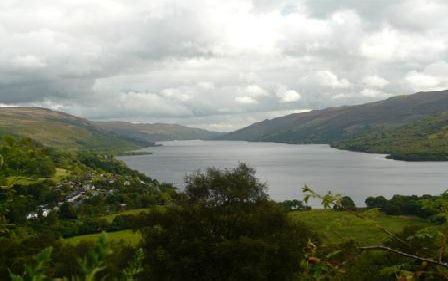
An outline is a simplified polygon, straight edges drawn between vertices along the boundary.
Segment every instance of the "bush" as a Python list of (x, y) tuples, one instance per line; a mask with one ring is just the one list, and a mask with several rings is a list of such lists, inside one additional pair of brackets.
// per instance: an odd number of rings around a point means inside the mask
[(351, 211), (356, 210), (356, 206), (353, 200), (348, 196), (343, 196), (341, 199), (340, 204), (334, 206), (334, 209), (337, 210), (347, 210)]
[(433, 200), (441, 197), (428, 195), (419, 196), (413, 195), (409, 196), (401, 195), (394, 195), (391, 199), (387, 199), (382, 196), (374, 197), (368, 197), (365, 201), (368, 208), (376, 208), (380, 209), (387, 214), (392, 215), (411, 215), (420, 217), (427, 218), (435, 214), (435, 212), (423, 206), (422, 203), (425, 200)]

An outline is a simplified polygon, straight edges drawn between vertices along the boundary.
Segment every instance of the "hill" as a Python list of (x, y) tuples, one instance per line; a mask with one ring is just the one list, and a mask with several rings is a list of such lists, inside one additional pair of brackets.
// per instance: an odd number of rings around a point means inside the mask
[(125, 136), (140, 141), (152, 142), (173, 140), (212, 139), (222, 135), (222, 133), (208, 131), (203, 129), (188, 127), (175, 124), (170, 124), (158, 123), (150, 124), (146, 123), (138, 124), (126, 122), (96, 122), (95, 125), (100, 128), (107, 131), (112, 132), (120, 136)]
[(432, 92), (421, 92), (411, 95), (393, 97), (382, 101), (353, 106), (335, 107), (303, 113), (298, 113), (256, 123), (250, 126), (222, 136), (219, 138), (230, 140), (263, 141), (289, 143), (327, 143), (339, 148), (358, 151), (392, 154), (390, 158), (405, 160), (448, 160), (447, 133), (448, 91), (434, 91)]
[(421, 160), (448, 161), (448, 112), (437, 115), (421, 119), (399, 127), (390, 129), (384, 128), (376, 128), (358, 137), (350, 138), (332, 145), (338, 148), (364, 152), (385, 153), (390, 154), (389, 158), (412, 161)]
[(393, 128), (426, 117), (448, 111), (448, 91), (438, 91), (436, 92), (421, 92), (411, 95), (397, 96), (382, 101), (353, 106), (336, 107), (302, 113), (298, 113), (256, 123), (250, 126), (225, 135), (219, 138), (230, 140), (265, 141), (291, 143), (328, 143), (359, 135), (375, 127)]
[(97, 150), (119, 151), (133, 149), (149, 145), (149, 142), (142, 142), (121, 137), (101, 129), (97, 127), (88, 120), (65, 113), (42, 108), (16, 107), (4, 107), (0, 109), (0, 136), (9, 135), (31, 138), (47, 146), (72, 150)]

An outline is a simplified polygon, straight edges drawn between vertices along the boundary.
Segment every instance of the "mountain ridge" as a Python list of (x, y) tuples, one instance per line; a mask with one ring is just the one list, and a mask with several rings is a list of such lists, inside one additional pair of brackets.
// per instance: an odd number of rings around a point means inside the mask
[(193, 127), (189, 127), (177, 124), (159, 123), (135, 123), (120, 121), (114, 121), (110, 122), (95, 122), (95, 125), (102, 129), (116, 134), (122, 136), (127, 136), (137, 140), (153, 142), (175, 140), (185, 140), (202, 139), (206, 140), (213, 139), (224, 134), (219, 132), (214, 132), (203, 129)]
[(38, 107), (2, 107), (0, 110), (0, 135), (11, 135), (21, 137), (29, 137), (47, 146), (72, 150), (129, 150), (151, 145), (150, 143), (123, 138), (98, 128), (87, 119), (75, 116), (64, 112), (54, 111), (50, 109)]
[(448, 111), (448, 91), (435, 91), (431, 92), (419, 92), (415, 94), (392, 97), (385, 100), (358, 105), (326, 108), (303, 113), (296, 113), (255, 123), (249, 126), (221, 136), (220, 139), (233, 140), (260, 141), (266, 141), (292, 143), (328, 143), (359, 134), (375, 126), (382, 126), (391, 127), (398, 126), (432, 115)]
[(154, 142), (159, 141), (181, 139), (211, 139), (221, 134), (197, 128), (192, 128), (175, 124), (169, 124), (161, 123), (149, 124), (145, 123), (137, 124), (122, 121), (118, 122), (96, 122), (64, 112), (57, 111), (41, 107), (0, 107), (0, 136), (9, 135), (20, 137), (29, 137), (47, 146), (52, 147), (71, 150), (87, 150), (119, 152), (131, 150), (154, 145)]
[(389, 158), (411, 161), (448, 161), (448, 90), (443, 91), (420, 92), (410, 95), (395, 96), (384, 100), (351, 106), (334, 107), (302, 113), (297, 113), (255, 123), (249, 126), (219, 137), (225, 140), (241, 140), (257, 142), (273, 142), (299, 144), (314, 143), (325, 143), (337, 148), (355, 151), (389, 154)]

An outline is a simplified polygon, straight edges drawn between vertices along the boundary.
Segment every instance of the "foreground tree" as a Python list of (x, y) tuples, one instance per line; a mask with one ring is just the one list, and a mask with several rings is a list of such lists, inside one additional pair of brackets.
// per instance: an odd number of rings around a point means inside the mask
[(304, 256), (304, 249), (311, 235), (307, 228), (290, 220), (284, 208), (269, 200), (265, 191), (267, 187), (256, 179), (254, 170), (242, 164), (235, 169), (227, 170), (208, 169), (204, 174), (199, 172), (186, 179), (187, 186), (182, 199), (175, 205), (166, 210), (149, 214), (145, 222), (147, 226), (143, 231), (143, 246), (145, 254), (145, 279), (154, 280), (297, 280), (299, 262)]

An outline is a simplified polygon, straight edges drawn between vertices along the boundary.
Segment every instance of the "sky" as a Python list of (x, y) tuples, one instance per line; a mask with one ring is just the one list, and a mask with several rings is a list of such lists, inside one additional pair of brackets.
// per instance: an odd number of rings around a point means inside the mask
[(421, 91), (448, 89), (448, 0), (174, 0), (41, 0), (37, 1), (15, 0), (0, 0), (0, 106), (39, 106), (66, 112), (98, 121), (164, 122), (175, 123), (220, 131), (231, 131), (258, 121), (288, 114), (333, 106), (358, 104)]

